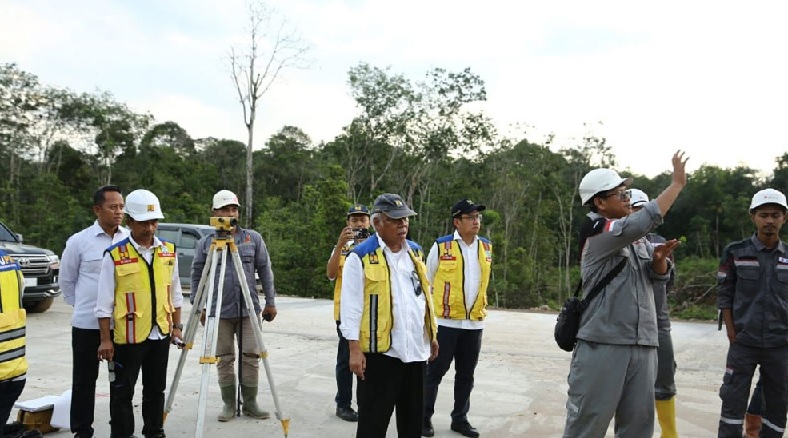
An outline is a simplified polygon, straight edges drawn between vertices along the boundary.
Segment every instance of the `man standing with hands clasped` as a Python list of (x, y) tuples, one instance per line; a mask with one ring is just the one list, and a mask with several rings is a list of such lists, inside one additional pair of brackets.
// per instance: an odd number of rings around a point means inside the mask
[(372, 222), (377, 233), (354, 248), (345, 261), (341, 294), (341, 321), (340, 330), (349, 343), (351, 371), (358, 376), (358, 394), (359, 418), (356, 438), (385, 438), (392, 413), (396, 407), (397, 435), (402, 438), (414, 438), (420, 435), (423, 413), (425, 363), (438, 355), (437, 331), (432, 301), (425, 296), (429, 287), (420, 247), (407, 239), (409, 218), (416, 215), (397, 194), (383, 194), (376, 198), (373, 207)]
[(93, 195), (93, 211), (97, 219), (92, 225), (68, 238), (61, 260), (59, 283), (66, 302), (74, 307), (72, 322), (72, 390), (70, 410), (70, 427), (76, 438), (91, 438), (95, 434), (93, 430), (96, 383), (99, 372), (99, 361), (95, 355), (101, 339), (98, 321), (95, 316), (95, 310), (98, 291), (98, 281), (105, 250), (113, 244), (128, 237), (128, 231), (121, 225), (124, 212), (124, 202), (120, 188), (116, 186), (102, 186)]
[(433, 304), (436, 310), (438, 329), (437, 339), (441, 348), (438, 357), (428, 365), (425, 390), (426, 394), (422, 436), (434, 436), (434, 430), (431, 420), (440, 382), (454, 361), (455, 365), (454, 394), (454, 407), (451, 413), (451, 429), (464, 436), (474, 438), (481, 434), (467, 421), (467, 414), (470, 408), (470, 396), (474, 383), (474, 373), (478, 360), (486, 314), (487, 292), (491, 271), (492, 245), (490, 241), (478, 235), (481, 227), (482, 213), (487, 207), (464, 198), (453, 206), (451, 212), (455, 233), (437, 239), (430, 250), (427, 260), (427, 274), (431, 284)]

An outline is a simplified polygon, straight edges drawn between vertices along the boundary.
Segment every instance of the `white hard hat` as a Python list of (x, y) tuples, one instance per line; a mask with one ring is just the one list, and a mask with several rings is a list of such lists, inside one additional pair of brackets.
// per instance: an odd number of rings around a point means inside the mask
[(127, 195), (125, 202), (124, 212), (136, 221), (146, 221), (154, 219), (164, 219), (158, 198), (150, 191), (143, 189), (139, 189), (133, 191)]
[(634, 189), (630, 189), (630, 207), (638, 207), (643, 205), (649, 201), (647, 194), (641, 190), (632, 188)]
[(749, 209), (751, 212), (758, 207), (767, 204), (776, 204), (781, 206), (785, 209), (788, 209), (788, 205), (786, 202), (786, 196), (781, 192), (774, 189), (768, 188), (758, 191), (753, 197)]
[(597, 194), (601, 192), (613, 189), (622, 185), (629, 186), (632, 182), (632, 178), (623, 178), (615, 171), (610, 169), (598, 168), (590, 171), (583, 177), (579, 185), (579, 193), (581, 197), (582, 204), (586, 204)]
[(240, 206), (238, 198), (232, 191), (226, 190), (221, 190), (215, 194), (213, 198), (213, 209), (220, 209), (225, 206), (229, 205), (233, 205)]

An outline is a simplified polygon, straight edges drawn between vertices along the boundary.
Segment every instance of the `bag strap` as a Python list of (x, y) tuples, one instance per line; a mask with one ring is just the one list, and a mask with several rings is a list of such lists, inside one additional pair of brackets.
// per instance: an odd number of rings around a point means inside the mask
[[(582, 300), (582, 308), (585, 309), (593, 298), (595, 298), (607, 285), (614, 278), (622, 271), (627, 261), (627, 258), (623, 258), (606, 276), (593, 287), (586, 298)], [(582, 278), (575, 291), (574, 297), (578, 297), (582, 287)]]

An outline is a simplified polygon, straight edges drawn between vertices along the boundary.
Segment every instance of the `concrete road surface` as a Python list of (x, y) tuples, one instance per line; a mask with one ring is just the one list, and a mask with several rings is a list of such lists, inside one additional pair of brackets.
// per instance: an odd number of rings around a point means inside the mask
[[(485, 331), (469, 419), (484, 437), (560, 437), (565, 419), (566, 383), (570, 354), (559, 350), (551, 337), (556, 315), (549, 314), (491, 310)], [(355, 436), (355, 424), (343, 421), (334, 416), (336, 333), (331, 301), (284, 297), (278, 297), (277, 304), (279, 315), (273, 323), (264, 323), (264, 338), (283, 411), (291, 420), (289, 437), (342, 438)], [(676, 376), (678, 429), (682, 437), (715, 437), (720, 405), (717, 393), (724, 369), (727, 341), (715, 324), (674, 322), (673, 333), (678, 371)], [(59, 299), (47, 313), (28, 315), (28, 357), (30, 364), (27, 385), (20, 400), (27, 400), (47, 395), (59, 395), (71, 386), (70, 307)], [(194, 437), (201, 369), (198, 360), (203, 331), (199, 328), (195, 349), (189, 353), (173, 410), (164, 425), (168, 437)], [(220, 424), (216, 419), (221, 403), (212, 366), (205, 419), (204, 436), (273, 437), (284, 436), (279, 422), (274, 418), (262, 421), (242, 417)], [(460, 437), (449, 429), (454, 373), (450, 370), (441, 386), (434, 419), (435, 437)], [(109, 437), (108, 387), (106, 367), (102, 366), (97, 387), (95, 428), (97, 437)], [(275, 411), (265, 377), (261, 372), (259, 401), (265, 410)], [(140, 379), (136, 391), (137, 435), (141, 436)], [(170, 352), (169, 387), (180, 352), (173, 347)], [(71, 433), (62, 429), (46, 436), (70, 438)], [(393, 420), (387, 437), (397, 437)], [(186, 301), (185, 315), (191, 310)], [(612, 423), (607, 436), (613, 436)]]

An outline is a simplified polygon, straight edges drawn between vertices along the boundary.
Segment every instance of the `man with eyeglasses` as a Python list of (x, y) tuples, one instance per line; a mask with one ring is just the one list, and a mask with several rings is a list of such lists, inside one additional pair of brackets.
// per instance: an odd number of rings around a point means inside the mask
[(591, 209), (581, 229), (579, 249), (584, 296), (616, 268), (622, 269), (589, 304), (582, 315), (568, 378), (567, 418), (563, 437), (568, 438), (604, 437), (611, 419), (615, 416), (615, 431), (618, 438), (640, 438), (653, 436), (655, 413), (655, 383), (657, 363), (658, 329), (653, 294), (653, 282), (667, 281), (670, 270), (669, 256), (680, 242), (670, 239), (656, 249), (646, 243), (645, 236), (658, 226), (686, 184), (686, 158), (680, 150), (672, 156), (673, 171), (671, 184), (654, 200), (645, 204), (641, 210), (630, 214), (630, 192), (631, 178), (622, 178), (612, 169), (593, 169), (585, 175), (579, 185), (580, 200)]
[(351, 371), (358, 377), (358, 411), (357, 438), (385, 438), (392, 412), (395, 408), (398, 437), (418, 437), (421, 431), (423, 408), (425, 366), (428, 360), (433, 360), (438, 354), (437, 330), (432, 302), (426, 296), (429, 285), (420, 245), (406, 239), (409, 226), (409, 218), (416, 215), (397, 194), (384, 194), (377, 197), (373, 206), (371, 219), (376, 233), (353, 249), (344, 263), (340, 303), (340, 330), (349, 343)]
[(462, 199), (453, 205), (451, 212), (455, 233), (438, 238), (430, 250), (427, 260), (427, 274), (432, 286), (432, 297), (438, 324), (438, 342), (441, 347), (438, 357), (427, 366), (425, 409), (421, 436), (434, 437), (434, 429), (431, 420), (440, 382), (454, 360), (455, 366), (454, 393), (454, 406), (452, 411), (450, 428), (464, 436), (474, 438), (481, 434), (467, 420), (470, 404), (470, 396), (474, 383), (474, 372), (478, 362), (487, 303), (487, 288), (490, 277), (492, 257), (492, 244), (488, 239), (478, 236), (481, 227), (482, 213), (487, 207), (467, 199)]
[(751, 383), (757, 365), (762, 381), (763, 402), (762, 423), (759, 437), (780, 438), (785, 433), (788, 395), (788, 278), (788, 244), (780, 239), (780, 229), (785, 223), (788, 206), (785, 195), (778, 190), (767, 188), (756, 193), (751, 200), (748, 213), (757, 231), (746, 239), (729, 243), (723, 251), (717, 276), (717, 304), (724, 322), (729, 343), (722, 384), (719, 393), (722, 403), (717, 437), (741, 437)]

